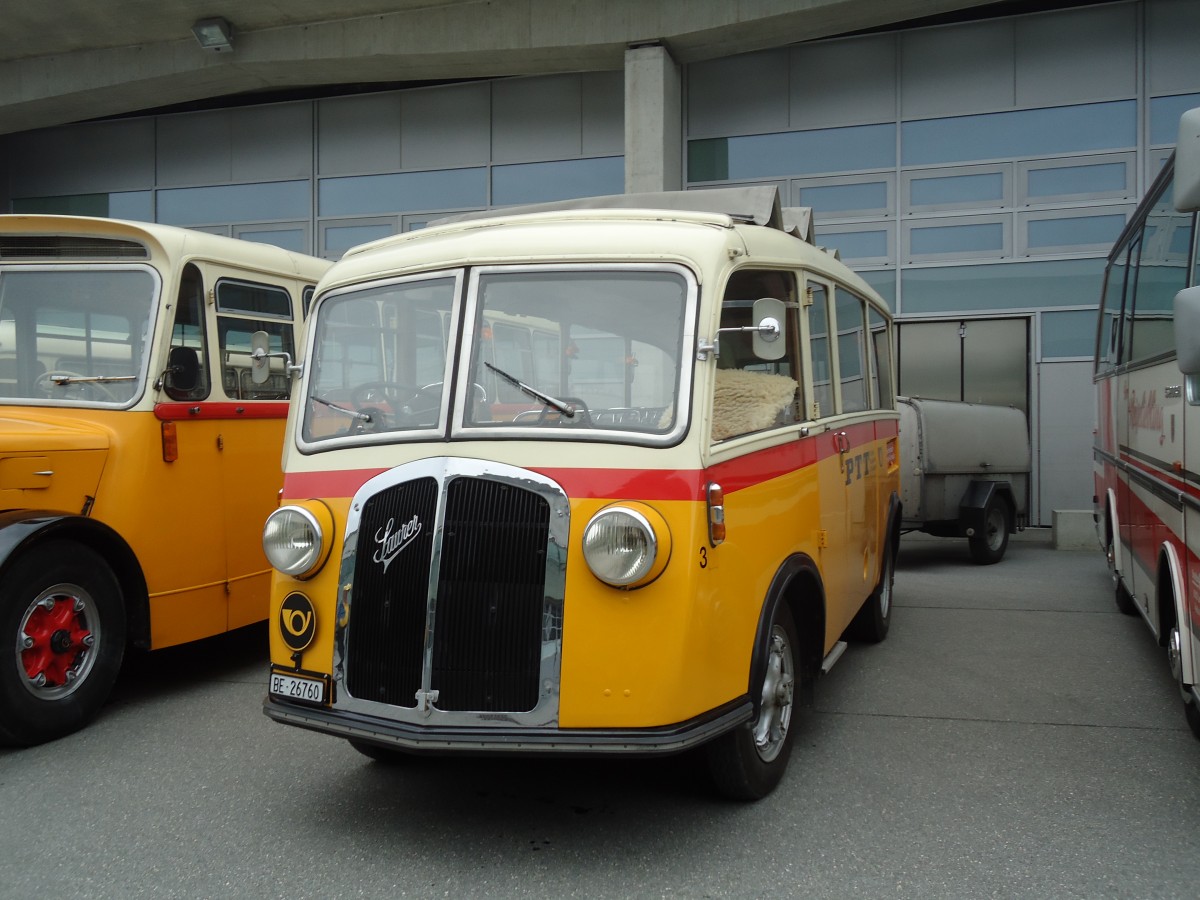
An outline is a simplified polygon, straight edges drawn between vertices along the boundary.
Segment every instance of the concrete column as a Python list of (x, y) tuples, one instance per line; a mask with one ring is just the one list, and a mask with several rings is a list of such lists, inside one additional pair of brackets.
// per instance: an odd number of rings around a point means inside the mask
[(624, 62), (625, 82), (625, 192), (632, 193), (683, 189), (682, 93), (680, 69), (664, 46), (652, 45), (628, 48)]

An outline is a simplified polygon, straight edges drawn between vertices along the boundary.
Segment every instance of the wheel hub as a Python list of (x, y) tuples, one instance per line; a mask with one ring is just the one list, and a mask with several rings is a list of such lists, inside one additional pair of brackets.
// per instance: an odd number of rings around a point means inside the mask
[(90, 666), (90, 649), (96, 640), (87, 622), (87, 604), (82, 598), (60, 594), (53, 594), (43, 597), (31, 605), (24, 619), (17, 643), (18, 654), (30, 688), (36, 692), (61, 688), (77, 680)]

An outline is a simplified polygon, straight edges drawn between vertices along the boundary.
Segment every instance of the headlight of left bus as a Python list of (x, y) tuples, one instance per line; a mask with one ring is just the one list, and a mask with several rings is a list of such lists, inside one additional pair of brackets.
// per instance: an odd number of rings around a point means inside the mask
[(665, 567), (670, 555), (670, 534), (665, 521), (657, 512), (643, 504), (631, 503), (606, 507), (594, 515), (583, 532), (583, 555), (592, 573), (600, 580), (615, 587), (630, 588), (643, 586), (656, 579)]
[(329, 554), (332, 531), (332, 515), (326, 506), (318, 501), (313, 501), (305, 506), (284, 506), (271, 513), (264, 526), (262, 541), (264, 552), (269, 563), (281, 573), (300, 579), (311, 577), (322, 567)]

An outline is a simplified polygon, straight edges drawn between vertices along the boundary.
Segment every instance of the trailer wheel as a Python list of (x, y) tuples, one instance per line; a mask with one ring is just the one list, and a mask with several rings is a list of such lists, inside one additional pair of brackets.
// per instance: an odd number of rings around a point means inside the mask
[(36, 547), (16, 560), (0, 584), (0, 742), (26, 747), (64, 736), (84, 726), (97, 714), (114, 684), (124, 652), (126, 625), (121, 591), (114, 575), (99, 555), (82, 545), (67, 541), (55, 541)]
[(1008, 544), (1011, 514), (1007, 501), (998, 494), (994, 494), (988, 501), (984, 511), (983, 528), (968, 538), (971, 555), (975, 562), (982, 565), (995, 564), (1003, 558)]
[(758, 713), (755, 719), (720, 736), (705, 747), (710, 777), (719, 793), (734, 800), (758, 800), (770, 793), (779, 783), (787, 767), (794, 731), (791, 727), (802, 678), (800, 647), (792, 616), (786, 602), (779, 602), (772, 622), (768, 657), (761, 682), (755, 687), (759, 693)]

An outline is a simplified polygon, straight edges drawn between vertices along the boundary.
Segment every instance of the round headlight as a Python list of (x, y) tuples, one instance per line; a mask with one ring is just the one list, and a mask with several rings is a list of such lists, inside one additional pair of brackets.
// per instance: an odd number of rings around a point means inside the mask
[(295, 506), (286, 506), (273, 511), (266, 521), (263, 532), (263, 549), (269, 563), (281, 573), (302, 579), (316, 570), (325, 559), (325, 535), (317, 518), (311, 511)]
[(645, 516), (634, 510), (622, 507), (611, 507), (598, 512), (588, 524), (583, 534), (583, 553), (588, 566), (597, 578), (611, 585), (621, 587), (632, 585), (646, 577), (654, 567), (658, 552), (658, 544), (654, 530)]

